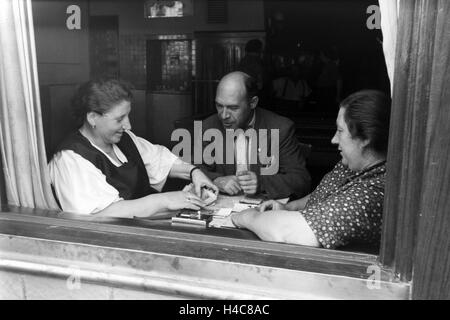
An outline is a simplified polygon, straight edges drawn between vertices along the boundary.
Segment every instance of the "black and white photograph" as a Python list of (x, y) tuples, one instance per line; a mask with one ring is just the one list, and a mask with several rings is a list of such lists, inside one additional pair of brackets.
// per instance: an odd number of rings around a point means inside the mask
[(163, 300), (171, 304), (151, 304), (172, 319), (280, 318), (282, 308), (276, 301), (313, 300), (450, 300), (450, 0), (0, 0), (0, 300)]

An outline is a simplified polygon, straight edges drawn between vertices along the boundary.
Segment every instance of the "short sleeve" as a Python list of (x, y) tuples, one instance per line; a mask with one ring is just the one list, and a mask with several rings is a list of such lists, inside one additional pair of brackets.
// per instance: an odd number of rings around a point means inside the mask
[(147, 173), (149, 177), (150, 185), (157, 190), (161, 191), (166, 181), (174, 162), (179, 158), (165, 147), (160, 145), (155, 145), (144, 139), (139, 137), (128, 131), (128, 133), (137, 147), (145, 166)]
[(118, 190), (108, 183), (104, 174), (90, 162), (78, 154), (70, 150), (64, 150), (57, 153), (53, 158), (49, 164), (50, 177), (55, 190), (56, 195), (61, 206), (64, 211), (82, 214), (92, 214), (102, 210), (117, 201), (121, 200)]
[(359, 240), (368, 243), (375, 243), (379, 241), (381, 232), (382, 214), (382, 207), (384, 195), (383, 190), (372, 183), (356, 184), (336, 195), (331, 195), (324, 200), (308, 207), (301, 212), (307, 222), (324, 248), (334, 248), (345, 245), (352, 241)]

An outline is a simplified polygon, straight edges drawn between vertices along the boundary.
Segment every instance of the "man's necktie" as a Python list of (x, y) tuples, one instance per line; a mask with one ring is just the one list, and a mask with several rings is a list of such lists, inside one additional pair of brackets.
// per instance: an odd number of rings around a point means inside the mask
[(248, 139), (244, 134), (242, 131), (236, 138), (235, 143), (235, 151), (236, 169), (236, 173), (249, 170), (248, 163), (249, 163), (248, 154)]

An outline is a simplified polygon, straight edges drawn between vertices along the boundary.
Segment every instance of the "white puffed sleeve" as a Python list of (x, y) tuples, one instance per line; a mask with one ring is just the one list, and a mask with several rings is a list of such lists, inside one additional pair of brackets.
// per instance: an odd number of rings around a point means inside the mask
[(137, 147), (145, 166), (152, 187), (159, 191), (163, 188), (174, 162), (179, 158), (165, 147), (160, 145), (155, 145), (144, 139), (136, 136), (132, 132), (128, 131), (127, 132), (130, 136)]
[(57, 153), (53, 158), (49, 164), (50, 177), (60, 204), (64, 211), (82, 214), (91, 214), (102, 210), (111, 204), (117, 201), (122, 200), (117, 189), (107, 183), (105, 175), (89, 161), (78, 154), (70, 150), (64, 150)]

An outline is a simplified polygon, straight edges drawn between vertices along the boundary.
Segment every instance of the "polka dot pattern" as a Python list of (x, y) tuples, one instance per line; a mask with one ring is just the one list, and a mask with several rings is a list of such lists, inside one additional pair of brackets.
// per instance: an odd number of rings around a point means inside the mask
[(382, 220), (385, 178), (386, 173), (385, 162), (359, 172), (354, 172), (339, 162), (332, 171), (325, 175), (319, 185), (312, 193), (304, 209), (300, 211), (323, 247), (332, 249), (349, 244), (353, 242), (372, 244), (378, 244), (380, 240)]

